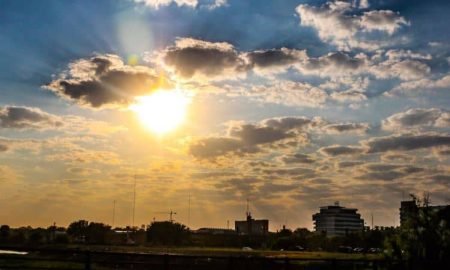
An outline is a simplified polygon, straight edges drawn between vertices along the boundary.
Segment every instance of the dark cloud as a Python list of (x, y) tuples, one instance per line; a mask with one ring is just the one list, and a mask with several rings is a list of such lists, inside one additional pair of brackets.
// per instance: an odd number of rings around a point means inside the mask
[(312, 120), (308, 118), (304, 117), (283, 117), (279, 118), (273, 118), (262, 121), (264, 125), (270, 127), (286, 131), (296, 129), (302, 129), (307, 127), (311, 124), (314, 124)]
[(226, 42), (212, 42), (190, 38), (180, 38), (176, 41), (174, 46), (169, 47), (160, 54), (162, 61), (177, 74), (182, 77), (187, 78), (198, 76), (205, 78), (216, 77), (230, 79), (234, 78), (238, 73), (242, 73), (251, 70), (259, 71), (270, 68), (270, 72), (274, 72), (277, 67), (287, 67), (298, 63), (307, 57), (305, 51), (285, 48), (253, 51), (249, 52), (240, 52), (235, 49), (233, 45)]
[(431, 178), (433, 181), (439, 184), (450, 187), (450, 175), (438, 174), (434, 175)]
[(36, 129), (55, 128), (59, 127), (63, 125), (62, 119), (60, 117), (44, 112), (38, 108), (9, 106), (5, 106), (7, 107), (0, 108), (0, 127), (3, 128), (31, 129)]
[(365, 163), (362, 161), (342, 161), (338, 163), (337, 164), (338, 168), (341, 169), (357, 166)]
[(125, 106), (133, 102), (136, 97), (148, 94), (158, 88), (166, 88), (170, 85), (168, 81), (162, 77), (157, 75), (152, 69), (144, 66), (131, 66), (124, 64), (120, 57), (109, 54), (104, 55), (98, 55), (88, 59), (81, 59), (69, 64), (69, 70), (45, 86), (44, 87), (64, 97), (75, 101), (81, 104), (97, 108), (107, 106)]
[(345, 72), (349, 72), (356, 71), (365, 65), (365, 60), (358, 58), (354, 58), (345, 53), (341, 52), (332, 52), (318, 58), (310, 58), (300, 70), (307, 71), (318, 71), (321, 73), (324, 71), (335, 71), (340, 73)]
[(397, 164), (375, 163), (370, 163), (365, 165), (363, 169), (366, 172), (358, 177), (359, 179), (372, 180), (376, 180), (389, 181), (409, 176), (413, 174), (423, 172), (425, 169), (411, 165), (403, 164)]
[(302, 167), (297, 167), (293, 168), (289, 168), (271, 169), (263, 170), (264, 173), (269, 175), (286, 176), (293, 176), (303, 178), (312, 178), (316, 176), (316, 172), (314, 169)]
[(226, 155), (231, 153), (236, 154), (254, 153), (258, 151), (258, 149), (254, 147), (246, 147), (239, 139), (223, 137), (212, 137), (201, 139), (191, 144), (189, 148), (189, 153), (195, 157), (201, 159), (213, 159), (217, 157)]
[(177, 39), (175, 46), (169, 47), (163, 52), (162, 59), (166, 65), (174, 69), (176, 73), (182, 77), (189, 78), (193, 76), (197, 73), (210, 76), (219, 75), (227, 73), (234, 73), (244, 66), (243, 58), (242, 60), (238, 53), (231, 44), (224, 42), (217, 42), (217, 43), (188, 38)]
[(191, 144), (189, 150), (190, 154), (197, 158), (204, 159), (212, 159), (229, 154), (243, 155), (244, 154), (255, 153), (263, 151), (262, 146), (266, 146), (283, 142), (288, 139), (293, 140), (277, 146), (280, 147), (294, 146), (304, 141), (305, 139), (301, 130), (312, 121), (302, 117), (297, 118), (293, 117), (287, 117), (285, 118), (277, 118), (264, 120), (256, 124), (235, 124), (229, 128), (228, 137), (214, 137), (204, 138), (196, 141)]
[(244, 56), (249, 68), (255, 68), (259, 69), (268, 68), (272, 68), (278, 66), (288, 66), (294, 64), (298, 64), (302, 60), (307, 59), (306, 51), (302, 50), (289, 49), (285, 48), (279, 49), (261, 50), (245, 53)]
[(299, 186), (295, 184), (280, 184), (269, 182), (265, 182), (263, 185), (258, 188), (258, 193), (259, 191), (260, 195), (266, 197), (272, 195), (276, 193), (282, 193), (284, 194), (288, 192), (296, 190)]
[(369, 172), (362, 175), (358, 177), (359, 179), (368, 180), (376, 180), (389, 181), (404, 177), (405, 175), (406, 174), (401, 172), (395, 171), (378, 171), (376, 172)]
[(294, 134), (286, 132), (288, 129), (269, 127), (271, 126), (257, 126), (249, 124), (245, 124), (235, 128), (231, 129), (230, 134), (233, 137), (241, 138), (240, 139), (244, 145), (256, 145), (261, 144), (270, 143), (288, 138), (294, 137)]
[(382, 124), (384, 129), (391, 130), (398, 130), (411, 128), (434, 127), (450, 127), (450, 113), (444, 110), (436, 108), (424, 109), (419, 108), (415, 108), (406, 111), (395, 114), (383, 120)]
[(406, 134), (402, 135), (394, 135), (374, 138), (361, 142), (368, 147), (368, 153), (375, 153), (391, 151), (406, 151), (439, 146), (450, 146), (450, 136), (445, 134), (446, 135), (436, 134), (421, 134), (417, 135), (413, 134)]
[(7, 145), (1, 144), (0, 145), (0, 152), (5, 152), (9, 149)]
[(360, 154), (364, 152), (364, 148), (356, 146), (347, 146), (337, 145), (333, 145), (331, 146), (323, 147), (319, 149), (319, 153), (320, 152), (325, 155), (330, 156), (349, 155), (353, 155)]
[[(204, 79), (210, 79), (214, 77), (221, 79), (234, 79), (239, 75), (251, 70), (258, 72), (263, 72), (274, 73), (287, 70), (285, 69), (292, 67), (306, 74), (313, 74), (321, 76), (335, 76), (338, 74), (360, 73), (364, 71), (363, 67), (366, 66), (366, 56), (362, 54), (358, 57), (354, 57), (342, 52), (332, 52), (319, 57), (309, 57), (305, 50), (300, 50), (284, 48), (252, 51), (248, 52), (237, 51), (233, 45), (225, 42), (212, 42), (189, 38), (181, 38), (176, 41), (175, 45), (167, 48), (159, 54), (160, 58), (168, 68), (172, 70), (181, 77), (188, 78), (199, 76)], [(153, 58), (147, 60), (154, 62)]]
[(365, 123), (338, 123), (336, 124), (325, 125), (324, 129), (331, 133), (366, 133), (369, 128), (369, 125)]
[(238, 178), (234, 178), (223, 180), (213, 185), (223, 192), (227, 194), (228, 200), (232, 196), (248, 196), (255, 193), (257, 186), (261, 181), (260, 179), (251, 177), (242, 177)]
[(299, 154), (284, 156), (280, 159), (286, 164), (292, 164), (299, 163), (310, 164), (315, 162), (315, 159), (314, 159), (309, 155), (298, 153)]

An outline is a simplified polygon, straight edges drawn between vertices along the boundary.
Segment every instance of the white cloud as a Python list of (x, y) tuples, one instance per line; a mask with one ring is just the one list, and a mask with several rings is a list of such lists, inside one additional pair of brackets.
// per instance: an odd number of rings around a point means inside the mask
[(193, 8), (200, 6), (200, 7), (204, 7), (212, 9), (223, 6), (227, 4), (227, 0), (212, 0), (208, 1), (202, 0), (134, 0), (134, 2), (138, 3), (142, 3), (145, 5), (155, 9), (158, 9), (162, 7), (172, 5), (170, 4), (175, 4), (178, 6), (185, 6)]
[[(348, 2), (340, 1), (332, 1), (318, 7), (305, 4), (301, 4), (297, 6), (296, 11), (299, 15), (301, 20), (301, 25), (312, 27), (317, 30), (319, 36), (323, 41), (331, 43), (335, 45), (342, 50), (349, 50), (352, 48), (358, 48), (374, 50), (386, 45), (392, 41), (392, 39), (388, 40), (377, 38), (372, 38), (371, 34), (383, 34), (386, 36), (391, 36), (402, 27), (409, 24), (406, 19), (397, 13), (390, 10), (373, 10), (365, 12), (361, 14), (355, 14), (355, 6)], [(369, 4), (362, 0), (361, 8), (367, 8)]]

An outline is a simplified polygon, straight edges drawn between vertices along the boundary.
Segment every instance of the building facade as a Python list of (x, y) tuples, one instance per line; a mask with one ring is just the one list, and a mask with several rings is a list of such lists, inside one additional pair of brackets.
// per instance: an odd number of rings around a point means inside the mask
[(344, 236), (349, 233), (363, 231), (364, 227), (364, 221), (359, 213), (357, 213), (358, 209), (352, 208), (347, 208), (340, 206), (337, 201), (334, 206), (328, 206), (320, 207), (320, 212), (313, 215), (312, 218), (314, 222), (314, 227), (316, 232), (320, 232), (325, 233), (329, 236)]
[(244, 235), (266, 235), (268, 234), (269, 226), (269, 220), (266, 219), (258, 220), (253, 219), (250, 213), (248, 211), (247, 215), (247, 219), (243, 221), (235, 221), (235, 229), (237, 234)]
[[(411, 200), (409, 201), (401, 201), (400, 209), (400, 226), (403, 227), (407, 224), (408, 220), (413, 220), (417, 219), (417, 215), (419, 214), (419, 210), (424, 208), (425, 207), (418, 206), (416, 201), (415, 200)], [(428, 206), (428, 210), (435, 212), (440, 218), (449, 222), (450, 222), (450, 205), (443, 205), (431, 206), (432, 205)]]

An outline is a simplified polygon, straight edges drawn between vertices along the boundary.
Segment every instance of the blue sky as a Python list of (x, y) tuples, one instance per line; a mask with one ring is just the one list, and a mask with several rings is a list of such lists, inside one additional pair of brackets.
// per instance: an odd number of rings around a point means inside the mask
[[(0, 171), (0, 183), (10, 194), (0, 198), (11, 207), (0, 210), (0, 218), (14, 225), (45, 225), (55, 221), (64, 224), (78, 218), (109, 222), (109, 210), (112, 200), (119, 200), (119, 224), (129, 224), (130, 186), (132, 172), (137, 172), (142, 186), (137, 218), (142, 224), (149, 221), (150, 204), (159, 210), (175, 209), (182, 214), (187, 208), (177, 197), (191, 195), (198, 208), (193, 226), (224, 226), (223, 216), (213, 214), (222, 207), (229, 220), (242, 217), (246, 198), (250, 198), (256, 215), (271, 218), (271, 230), (281, 226), (287, 214), (293, 217), (290, 226), (311, 228), (310, 216), (319, 206), (341, 200), (343, 204), (359, 208), (366, 219), (375, 211), (380, 225), (394, 225), (400, 200), (403, 194), (429, 192), (436, 203), (448, 203), (450, 135), (450, 37), (448, 33), (450, 5), (448, 1), (369, 0), (341, 1), (135, 0), (93, 1), (15, 1), (1, 0), (0, 5)], [(142, 114), (132, 109), (141, 96), (151, 95), (163, 88), (180, 88), (190, 99), (184, 123), (171, 132), (158, 135), (142, 126)], [(28, 218), (11, 215), (18, 209), (25, 209)], [(58, 218), (51, 213), (68, 207)], [(43, 210), (38, 216), (34, 210), (35, 206)], [(105, 192), (98, 194), (92, 191), (100, 188)], [(162, 81), (171, 87), (161, 87)]]

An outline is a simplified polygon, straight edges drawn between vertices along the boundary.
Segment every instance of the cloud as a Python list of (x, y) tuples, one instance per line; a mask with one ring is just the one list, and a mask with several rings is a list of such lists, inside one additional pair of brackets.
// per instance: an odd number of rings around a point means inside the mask
[(233, 74), (242, 69), (244, 69), (244, 60), (240, 57), (238, 53), (231, 44), (224, 42), (212, 42), (189, 38), (179, 38), (176, 41), (174, 46), (169, 47), (159, 56), (164, 64), (182, 78), (190, 78), (196, 76), (201, 78), (205, 78), (205, 76), (221, 76)]
[(407, 151), (440, 146), (450, 146), (450, 136), (446, 134), (404, 134), (400, 135), (393, 135), (373, 138), (363, 141), (362, 144), (368, 148), (368, 153), (377, 153), (391, 151)]
[(368, 130), (370, 128), (369, 124), (365, 123), (335, 123), (337, 124), (332, 124), (324, 126), (323, 129), (324, 130), (331, 134), (351, 133), (358, 134), (365, 134)]
[(364, 152), (364, 148), (356, 146), (347, 146), (337, 145), (333, 145), (331, 146), (323, 147), (319, 149), (319, 152), (327, 156), (331, 156), (350, 155), (354, 155), (361, 154)]
[(196, 7), (198, 4), (198, 0), (133, 0), (137, 3), (142, 3), (146, 5), (147, 6), (157, 9), (161, 7), (170, 5), (170, 4), (174, 3), (178, 6), (183, 6), (183, 5), (191, 7)]
[(396, 131), (406, 129), (418, 129), (426, 127), (450, 127), (450, 113), (446, 111), (436, 108), (425, 109), (419, 108), (409, 109), (409, 110), (392, 115), (381, 122), (383, 129), (388, 130)]
[(450, 175), (438, 174), (434, 175), (431, 178), (433, 181), (444, 186), (450, 187)]
[(51, 161), (64, 161), (64, 162), (77, 164), (82, 163), (90, 164), (97, 163), (116, 165), (123, 163), (121, 159), (117, 153), (108, 151), (94, 150), (79, 148), (74, 148), (69, 151), (48, 155), (46, 156), (46, 160)]
[(330, 94), (330, 96), (331, 98), (340, 102), (358, 102), (367, 100), (367, 97), (365, 93), (360, 91), (354, 90), (348, 90), (346, 91), (338, 92), (334, 92)]
[(339, 169), (344, 169), (346, 168), (358, 166), (364, 164), (364, 162), (362, 161), (341, 161), (336, 164)]
[(155, 9), (158, 9), (162, 7), (172, 5), (170, 4), (175, 4), (178, 6), (185, 6), (193, 8), (200, 6), (201, 7), (205, 7), (211, 9), (212, 9), (223, 6), (227, 4), (227, 0), (134, 0), (134, 2), (138, 3), (142, 3), (145, 5)]
[(262, 172), (271, 176), (275, 175), (278, 176), (284, 176), (282, 177), (289, 176), (295, 176), (297, 180), (303, 179), (306, 178), (312, 178), (317, 176), (315, 170), (311, 168), (299, 167), (296, 167), (292, 168), (267, 169)]
[(15, 170), (8, 166), (4, 165), (0, 165), (0, 183), (4, 184), (6, 182), (10, 182), (16, 180), (22, 176), (15, 171)]
[(363, 169), (364, 173), (359, 176), (358, 179), (372, 180), (376, 180), (389, 181), (409, 176), (413, 174), (423, 172), (425, 169), (411, 165), (405, 164), (397, 164), (375, 163), (369, 163), (364, 165)]
[(322, 106), (325, 104), (329, 97), (328, 93), (319, 87), (314, 86), (310, 84), (301, 82), (283, 81), (279, 81), (274, 83), (269, 83), (265, 85), (250, 87), (247, 92), (246, 95), (251, 97), (257, 101), (267, 103), (282, 104), (288, 106), (295, 106), (318, 107)]
[(439, 78), (432, 79), (428, 78), (422, 78), (415, 80), (411, 80), (403, 82), (395, 87), (390, 91), (386, 94), (389, 95), (404, 94), (406, 93), (426, 90), (428, 94), (429, 89), (446, 89), (450, 87), (450, 75), (446, 75)]
[(8, 145), (4, 144), (0, 144), (0, 152), (5, 152), (9, 149)]
[(286, 132), (287, 129), (275, 128), (268, 126), (257, 126), (250, 124), (245, 124), (238, 127), (232, 128), (229, 133), (233, 137), (241, 138), (240, 139), (244, 145), (255, 145), (269, 143), (293, 137), (293, 134)]
[(201, 139), (193, 143), (189, 147), (189, 153), (193, 156), (199, 159), (212, 159), (232, 153), (239, 155), (249, 153), (254, 153), (258, 151), (258, 149), (254, 147), (249, 146), (245, 146), (239, 139), (223, 137), (212, 137)]
[(247, 66), (246, 69), (256, 71), (254, 72), (262, 74), (269, 73), (275, 73), (285, 71), (287, 67), (295, 66), (299, 65), (308, 59), (308, 57), (305, 50), (290, 49), (286, 48), (277, 49), (260, 50), (244, 53), (242, 53), (242, 57), (246, 63)]
[(357, 55), (356, 57), (352, 57), (346, 53), (342, 52), (331, 52), (327, 54), (316, 58), (313, 57), (309, 58), (300, 66), (298, 68), (301, 72), (307, 74), (312, 74), (327, 77), (347, 75), (360, 73), (367, 64), (367, 59), (366, 55), (362, 54)]
[(311, 125), (315, 125), (315, 119), (311, 119), (304, 117), (275, 117), (277, 118), (273, 118), (267, 119), (262, 121), (262, 124), (266, 126), (278, 129), (285, 131), (294, 130), (302, 130), (307, 128)]
[(28, 129), (40, 129), (57, 128), (62, 126), (63, 124), (61, 117), (44, 112), (38, 108), (28, 107), (10, 106), (6, 106), (0, 109), (0, 128)]
[(241, 155), (260, 152), (264, 150), (260, 146), (267, 146), (276, 143), (280, 143), (287, 140), (293, 140), (293, 143), (304, 143), (305, 139), (302, 131), (313, 121), (303, 117), (283, 117), (277, 118), (267, 119), (255, 124), (251, 124), (239, 123), (231, 125), (229, 128), (227, 137), (209, 137), (200, 139), (193, 142), (189, 147), (189, 153), (193, 156), (200, 159), (213, 159), (230, 154)]
[(371, 69), (375, 76), (382, 79), (396, 77), (406, 81), (411, 80), (415, 80), (424, 78), (430, 73), (431, 69), (428, 65), (420, 61), (408, 59), (399, 61), (397, 59), (393, 60), (388, 60), (379, 64)]
[(90, 168), (82, 167), (71, 167), (67, 169), (67, 173), (68, 172), (72, 174), (86, 176), (98, 173), (100, 172), (99, 170)]
[[(310, 134), (321, 134), (325, 133), (332, 134), (344, 134), (348, 133), (361, 134), (365, 133), (369, 128), (368, 123), (330, 123), (318, 117), (313, 118), (299, 117), (277, 117), (263, 120), (257, 123), (231, 122), (228, 129), (227, 136), (221, 136), (201, 138), (192, 142), (189, 148), (189, 153), (195, 157), (201, 159), (214, 159), (221, 156), (232, 155), (243, 156), (241, 155), (260, 153), (268, 150), (272, 150), (297, 147), (308, 142)], [(346, 146), (334, 145), (321, 148), (319, 152), (329, 156), (362, 154), (365, 148), (357, 146)], [(284, 156), (280, 159), (284, 163), (315, 163), (314, 159), (307, 155), (301, 154), (297, 154), (292, 156)]]
[[(321, 6), (312, 6), (308, 4), (301, 4), (297, 6), (296, 11), (300, 18), (300, 22), (302, 26), (308, 26), (314, 28), (317, 32), (320, 39), (335, 45), (342, 50), (349, 50), (352, 48), (361, 48), (370, 50), (374, 50), (393, 42), (381, 39), (380, 35), (385, 38), (391, 36), (404, 26), (409, 25), (405, 18), (390, 10), (373, 10), (360, 13), (351, 3), (342, 1), (331, 1)], [(361, 8), (366, 8), (369, 6), (362, 3)]]
[(125, 106), (133, 102), (136, 97), (146, 95), (159, 88), (165, 88), (170, 87), (170, 83), (163, 77), (156, 74), (151, 68), (144, 66), (132, 66), (124, 64), (119, 56), (110, 54), (98, 55), (88, 59), (81, 59), (69, 64), (68, 70), (59, 75), (59, 77), (43, 87), (54, 92), (58, 95), (75, 101), (80, 104), (96, 108), (105, 107), (116, 107)]
[(315, 162), (315, 159), (313, 158), (309, 155), (305, 154), (297, 153), (298, 154), (290, 155), (286, 155), (281, 157), (282, 162), (286, 164), (292, 164), (299, 163), (306, 164), (310, 164)]
[[(247, 52), (238, 51), (232, 44), (225, 42), (213, 42), (191, 38), (178, 38), (173, 45), (158, 53), (156, 58), (165, 65), (165, 67), (176, 74), (180, 77), (186, 79), (195, 78), (203, 80), (210, 80), (233, 79), (237, 76), (243, 77), (248, 71), (252, 71), (263, 74), (267, 73), (275, 73), (285, 71), (287, 67), (298, 65), (308, 58), (305, 50), (300, 50), (284, 48), (277, 49), (259, 50)], [(145, 59), (150, 62), (154, 62), (154, 55), (150, 55)]]

